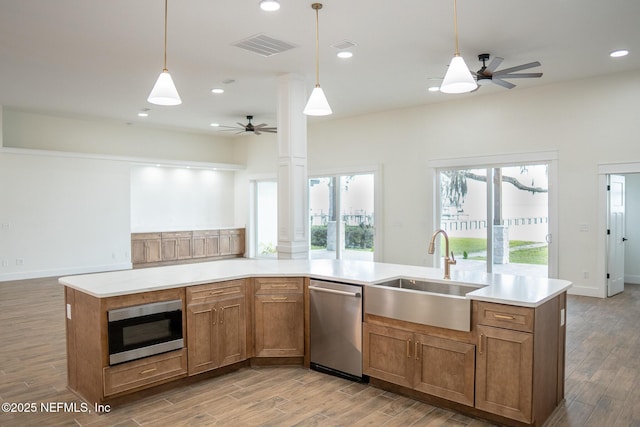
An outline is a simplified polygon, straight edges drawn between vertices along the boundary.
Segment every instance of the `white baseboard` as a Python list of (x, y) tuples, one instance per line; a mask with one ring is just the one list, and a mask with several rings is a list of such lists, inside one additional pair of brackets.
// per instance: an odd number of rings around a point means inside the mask
[(569, 288), (567, 292), (572, 295), (586, 296), (591, 297), (606, 298), (606, 291), (602, 289), (595, 288), (589, 287), (583, 287), (574, 285), (570, 288)]
[(625, 275), (625, 277), (624, 279), (626, 284), (640, 284), (640, 275)]
[(46, 270), (26, 271), (0, 274), (0, 282), (9, 281), (31, 279), (51, 277), (60, 277), (64, 276), (82, 274), (102, 272), (131, 269), (133, 264), (129, 263), (112, 264), (99, 266), (68, 267), (64, 268)]

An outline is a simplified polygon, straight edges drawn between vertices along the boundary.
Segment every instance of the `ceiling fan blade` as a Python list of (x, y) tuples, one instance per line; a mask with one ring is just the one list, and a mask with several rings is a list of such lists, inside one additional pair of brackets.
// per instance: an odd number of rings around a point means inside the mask
[(499, 78), (503, 79), (508, 78), (508, 79), (515, 78), (537, 78), (541, 77), (544, 73), (520, 73), (518, 74), (508, 74), (504, 75), (504, 74), (499, 75)]
[(505, 88), (510, 89), (514, 88), (516, 85), (506, 81), (500, 79), (495, 77), (492, 78), (492, 82)]
[(254, 128), (259, 128), (267, 126), (267, 124), (265, 123), (260, 123), (262, 124), (254, 125)]
[(524, 64), (517, 66), (501, 70), (499, 70), (493, 73), (493, 76), (500, 76), (506, 74), (531, 68), (536, 67), (542, 65), (537, 61), (526, 64)]
[(500, 57), (494, 57), (487, 67), (486, 68), (484, 74), (487, 75), (491, 75), (498, 67), (503, 61), (504, 59)]
[(241, 128), (245, 128), (249, 125), (247, 125), (237, 122), (237, 125), (241, 127)]
[(277, 130), (275, 129), (265, 128), (260, 129), (261, 132), (270, 133), (277, 133)]
[(256, 135), (261, 135), (261, 132), (258, 130), (254, 130), (253, 134), (254, 133)]

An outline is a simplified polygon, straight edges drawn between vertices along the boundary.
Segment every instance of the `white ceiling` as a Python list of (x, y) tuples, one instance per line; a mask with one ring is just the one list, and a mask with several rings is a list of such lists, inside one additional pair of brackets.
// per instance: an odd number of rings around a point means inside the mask
[[(169, 0), (167, 64), (184, 104), (176, 107), (158, 107), (145, 101), (163, 65), (164, 0), (0, 0), (0, 105), (55, 114), (96, 116), (132, 123), (144, 123), (214, 133), (220, 132), (209, 126), (212, 121), (231, 126), (249, 114), (255, 115), (254, 123), (276, 124), (276, 77), (282, 73), (296, 73), (305, 77), (310, 91), (315, 81), (315, 13), (310, 6), (313, 1), (281, 0), (281, 10), (267, 13), (258, 8), (258, 0)], [(506, 91), (496, 85), (485, 86), (475, 93), (459, 95), (426, 92), (432, 78), (443, 77), (454, 51), (453, 0), (398, 0), (392, 1), (326, 0), (320, 14), (320, 81), (334, 112), (331, 119)], [(457, 0), (460, 52), (472, 70), (481, 68), (476, 55), (486, 52), (506, 58), (499, 69), (539, 60), (543, 66), (527, 71), (545, 73), (541, 79), (513, 79), (516, 89), (631, 70), (640, 68), (640, 0)], [(273, 57), (263, 57), (231, 45), (258, 32), (299, 46)], [(350, 60), (339, 59), (332, 45), (345, 39), (358, 44)], [(608, 52), (622, 48), (630, 49), (629, 57), (609, 59)], [(210, 89), (219, 85), (227, 91), (221, 95), (212, 95)], [(149, 108), (150, 117), (137, 118), (138, 110)], [(221, 83), (228, 79), (236, 80), (231, 84)]]

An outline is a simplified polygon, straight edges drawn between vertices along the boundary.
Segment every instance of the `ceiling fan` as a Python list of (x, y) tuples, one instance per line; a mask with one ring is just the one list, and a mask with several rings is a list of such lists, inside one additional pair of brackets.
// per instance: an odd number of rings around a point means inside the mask
[(222, 128), (228, 128), (226, 129), (220, 129), (223, 131), (237, 131), (236, 134), (240, 134), (248, 132), (258, 135), (262, 133), (277, 133), (277, 128), (268, 126), (267, 124), (263, 123), (256, 125), (252, 125), (253, 115), (247, 115), (248, 124), (243, 124), (237, 121), (237, 126), (232, 127), (228, 126), (219, 126)]
[(514, 88), (516, 85), (503, 79), (522, 78), (540, 78), (544, 73), (524, 73), (512, 74), (515, 72), (532, 68), (542, 65), (537, 61), (501, 70), (496, 70), (504, 59), (500, 57), (494, 57), (488, 65), (486, 65), (486, 61), (490, 59), (490, 54), (486, 53), (478, 55), (478, 59), (484, 64), (475, 74), (476, 80), (479, 86), (485, 85), (490, 83), (494, 83), (505, 88), (510, 89)]

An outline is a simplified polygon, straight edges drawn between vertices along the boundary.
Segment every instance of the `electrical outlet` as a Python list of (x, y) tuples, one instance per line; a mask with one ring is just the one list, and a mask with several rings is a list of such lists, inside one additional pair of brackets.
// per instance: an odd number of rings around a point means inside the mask
[(2, 262), (2, 266), (4, 267), (8, 267), (9, 265), (9, 260), (5, 259), (3, 259)]
[(584, 271), (583, 274), (583, 279), (589, 279), (589, 273), (588, 271)]
[(17, 258), (16, 261), (16, 265), (19, 266), (20, 266), (24, 265), (24, 259), (20, 258)]

